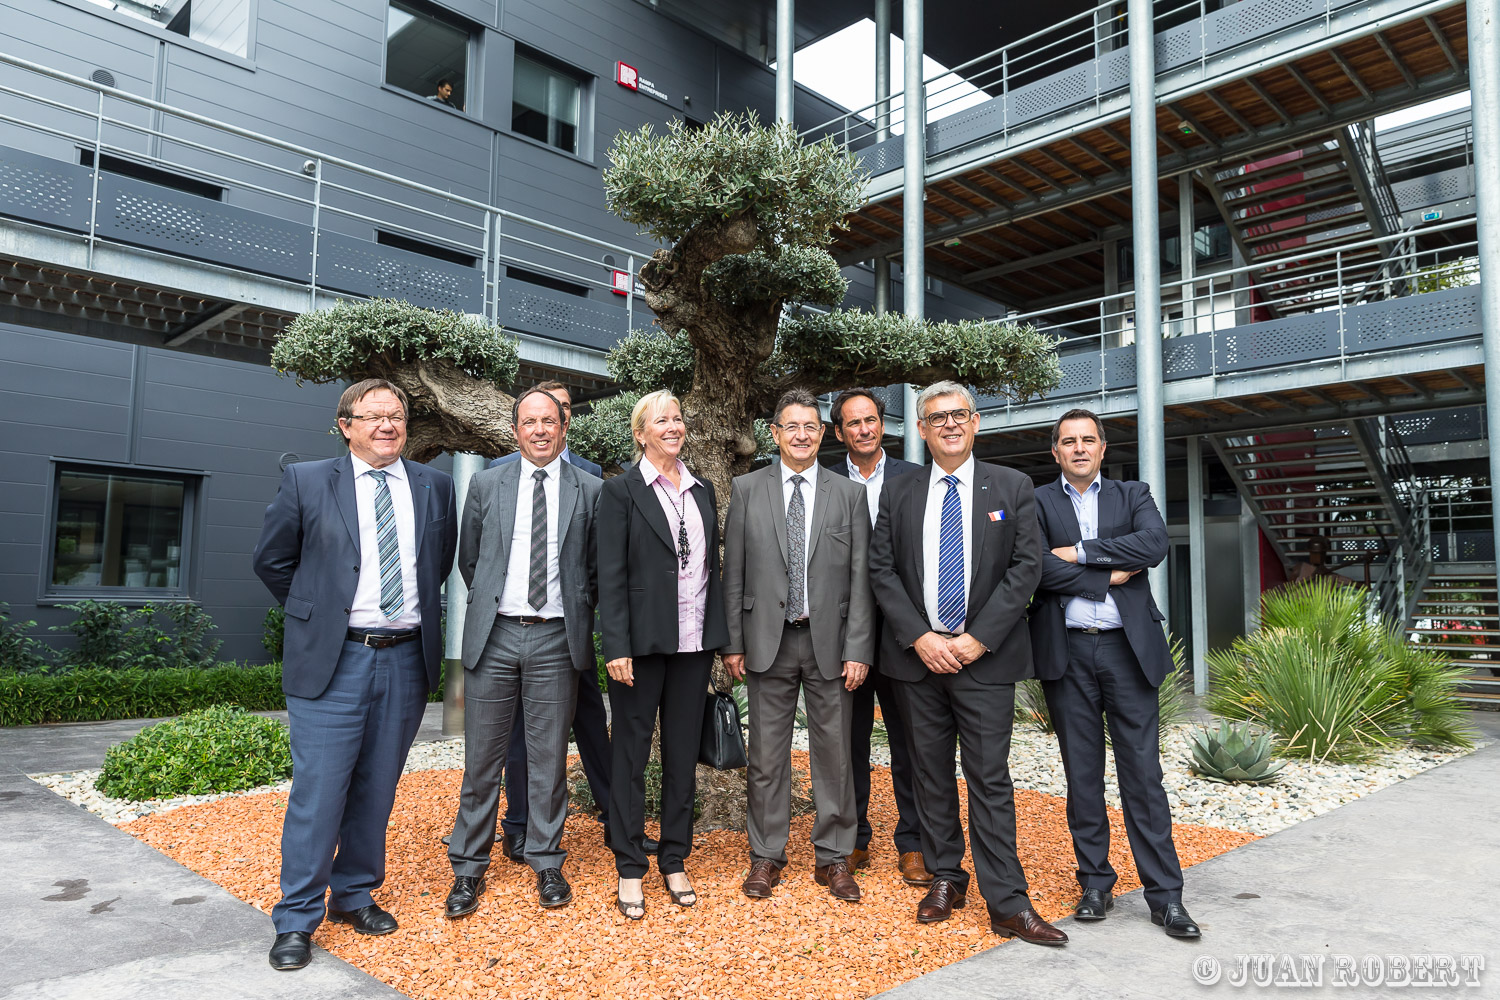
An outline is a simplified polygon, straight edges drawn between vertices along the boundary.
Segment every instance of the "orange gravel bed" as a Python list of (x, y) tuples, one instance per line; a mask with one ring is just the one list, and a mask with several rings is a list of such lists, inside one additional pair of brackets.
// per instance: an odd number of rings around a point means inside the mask
[[(504, 860), (497, 850), (478, 912), (454, 922), (443, 917), (443, 904), (452, 875), (440, 837), (451, 830), (461, 778), (459, 770), (416, 772), (403, 776), (390, 822), (387, 881), (375, 899), (399, 919), (401, 928), (388, 937), (359, 936), (345, 925), (322, 924), (314, 942), (413, 998), (676, 998), (863, 998), (1006, 941), (990, 933), (984, 902), (971, 890), (971, 904), (942, 925), (918, 925), (913, 916), (922, 891), (900, 882), (890, 835), (897, 818), (887, 768), (875, 769), (869, 815), (874, 831), (872, 865), (858, 875), (865, 899), (859, 904), (840, 903), (814, 882), (810, 815), (793, 820), (788, 866), (772, 900), (749, 900), (738, 889), (749, 863), (745, 834), (724, 830), (698, 835), (687, 866), (698, 894), (698, 905), (684, 910), (672, 905), (654, 869), (646, 879), (647, 918), (629, 923), (613, 907), (616, 876), (598, 824), (591, 817), (570, 816), (564, 839), (573, 904), (545, 912), (535, 902), (535, 878), (528, 868)], [(122, 827), (134, 836), (267, 913), (278, 899), (279, 839), (286, 798), (285, 792), (233, 798), (147, 816)], [(1051, 921), (1069, 914), (1078, 894), (1063, 798), (1018, 789), (1018, 847), (1037, 911)], [(1185, 868), (1258, 838), (1250, 833), (1181, 824), (1174, 826), (1176, 845)], [(1111, 810), (1113, 862), (1120, 875), (1117, 894), (1139, 888), (1119, 811)], [(806, 771), (807, 754), (794, 752), (794, 764)]]

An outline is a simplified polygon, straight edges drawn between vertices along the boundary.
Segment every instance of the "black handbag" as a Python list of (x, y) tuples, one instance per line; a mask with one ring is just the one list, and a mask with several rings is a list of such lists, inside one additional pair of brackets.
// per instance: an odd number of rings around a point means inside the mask
[(707, 693), (699, 754), (699, 763), (722, 771), (747, 767), (747, 754), (740, 722), (738, 706), (731, 694), (714, 690)]

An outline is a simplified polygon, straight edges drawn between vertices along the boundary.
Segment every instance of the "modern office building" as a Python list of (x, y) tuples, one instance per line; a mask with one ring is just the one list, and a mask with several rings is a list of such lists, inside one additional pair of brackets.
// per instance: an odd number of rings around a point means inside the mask
[[(56, 605), (83, 597), (200, 601), (217, 619), (228, 656), (257, 657), (266, 595), (249, 571), (249, 552), (284, 463), (335, 454), (330, 415), (338, 387), (299, 387), (267, 369), (270, 343), (296, 314), (344, 296), (389, 295), (483, 315), (521, 336), (522, 380), (562, 376), (586, 398), (610, 392), (603, 352), (650, 315), (627, 279), (653, 247), (606, 211), (599, 175), (617, 131), (748, 108), (849, 146), (869, 169), (868, 201), (835, 246), (857, 302), (938, 316), (1028, 321), (1061, 337), (1064, 384), (1040, 401), (985, 400), (980, 454), (1050, 478), (1047, 427), (1065, 409), (1085, 405), (1105, 415), (1112, 472), (1146, 479), (1165, 502), (1174, 543), (1165, 575), (1171, 624), (1199, 657), (1247, 628), (1262, 590), (1286, 579), (1324, 539), (1338, 571), (1370, 585), (1387, 611), (1474, 665), (1476, 702), (1494, 694), (1485, 647), (1497, 629), (1484, 335), (1485, 292), (1479, 274), (1500, 220), (1484, 225), (1484, 177), (1499, 179), (1496, 39), (1470, 47), (1471, 24), (1497, 24), (1489, 0), (1260, 0), (998, 6), (958, 0), (711, 4), (687, 0), (309, 0), (0, 0), (0, 419), (8, 431), (0, 533), (0, 600), (45, 626), (63, 619)], [(868, 17), (875, 24), (877, 105), (852, 111), (791, 83), (798, 51)], [(906, 73), (885, 58), (892, 34), (906, 47)], [(953, 70), (923, 82), (920, 53)], [(1420, 111), (1472, 91), (1475, 107)], [(898, 449), (904, 411), (895, 392), (890, 427)]]

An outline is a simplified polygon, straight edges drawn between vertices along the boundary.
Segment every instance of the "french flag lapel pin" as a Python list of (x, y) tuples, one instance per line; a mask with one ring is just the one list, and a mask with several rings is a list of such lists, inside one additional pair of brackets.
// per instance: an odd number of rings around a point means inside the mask
[(988, 517), (990, 521), (998, 522), (1005, 520), (1005, 512), (1003, 509), (989, 512)]

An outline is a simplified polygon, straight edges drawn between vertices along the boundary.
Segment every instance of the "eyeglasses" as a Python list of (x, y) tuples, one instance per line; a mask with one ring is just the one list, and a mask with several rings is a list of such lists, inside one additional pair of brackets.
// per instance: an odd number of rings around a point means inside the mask
[(974, 412), (966, 408), (959, 408), (947, 411), (939, 411), (926, 414), (923, 418), (930, 427), (942, 427), (951, 420), (954, 425), (963, 425), (969, 422)]
[(366, 426), (377, 427), (384, 421), (389, 421), (395, 426), (405, 425), (407, 419), (404, 414), (384, 415), (366, 414), (368, 415), (352, 415), (346, 419), (352, 423), (356, 421), (361, 422)]
[(814, 435), (824, 426), (820, 423), (791, 424), (789, 423), (776, 423), (772, 426), (780, 427), (785, 433), (794, 434), (801, 432), (810, 435)]

